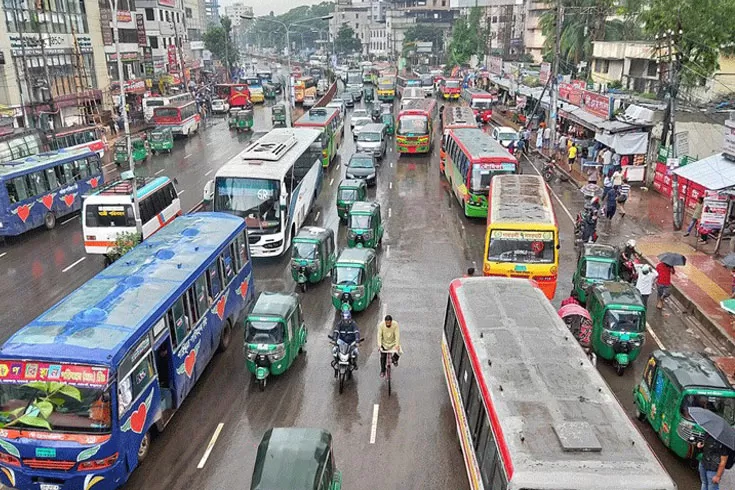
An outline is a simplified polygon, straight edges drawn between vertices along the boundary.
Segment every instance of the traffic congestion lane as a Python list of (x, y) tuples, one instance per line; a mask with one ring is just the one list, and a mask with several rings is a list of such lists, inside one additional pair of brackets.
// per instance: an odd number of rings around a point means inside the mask
[[(264, 392), (260, 393), (245, 369), (241, 344), (214, 362), (168, 430), (152, 445), (151, 460), (133, 474), (126, 488), (148, 488), (162, 481), (155, 468), (171, 467), (163, 482), (165, 487), (200, 488), (226, 488), (234, 482), (247, 488), (260, 437), (272, 426), (324, 427), (332, 432), (335, 442), (335, 454), (346, 488), (467, 488), (467, 483), (441, 367), (440, 340), (449, 281), (461, 273), (468, 253), (462, 234), (447, 233), (457, 222), (444, 205), (427, 208), (426, 202), (441, 200), (444, 193), (431, 162), (436, 158), (417, 157), (397, 159), (391, 151), (379, 169), (377, 188), (369, 191), (381, 203), (387, 230), (380, 256), (384, 290), (366, 311), (355, 315), (365, 341), (360, 347), (359, 369), (340, 395), (330, 367), (331, 347), (327, 338), (338, 315), (331, 304), (329, 280), (312, 287), (300, 297), (310, 334), (305, 353), (283, 376), (270, 378)], [(376, 325), (389, 312), (400, 322), (405, 355), (394, 375), (392, 396), (388, 397), (385, 384), (379, 377), (379, 356), (376, 344)], [(309, 222), (338, 229), (340, 246), (345, 246), (344, 228), (336, 216), (336, 189), (354, 145), (348, 129), (340, 157), (325, 174), (324, 187)], [(256, 286), (260, 290), (294, 291), (288, 257), (255, 261)], [(225, 424), (202, 470), (195, 469), (219, 423)], [(183, 449), (172, 454), (171, 447)]]
[[(18, 237), (8, 238), (0, 249), (0, 309), (3, 321), (0, 327), (0, 341), (4, 341), (18, 329), (29, 322), (104, 268), (104, 257), (85, 254), (79, 213), (58, 222), (54, 230), (36, 229)], [(228, 131), (224, 117), (212, 118), (208, 127), (189, 139), (177, 139), (172, 153), (153, 156), (143, 164), (136, 166), (136, 174), (142, 176), (154, 176), (165, 175), (176, 179), (183, 210), (187, 211), (201, 200), (204, 186), (218, 168), (244, 148), (252, 136), (250, 133), (239, 133)], [(270, 109), (256, 105), (255, 116), (256, 130), (270, 129)], [(120, 176), (114, 163), (105, 167), (106, 178), (111, 180)]]

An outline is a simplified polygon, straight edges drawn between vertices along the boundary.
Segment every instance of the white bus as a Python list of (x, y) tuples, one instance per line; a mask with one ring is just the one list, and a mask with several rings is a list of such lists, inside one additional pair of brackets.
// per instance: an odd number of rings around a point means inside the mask
[(278, 128), (271, 131), (248, 147), (218, 170), (213, 181), (208, 182), (204, 191), (204, 200), (213, 210), (234, 214), (246, 219), (251, 252), (255, 257), (269, 257), (282, 255), (289, 247), (291, 239), (305, 222), (320, 191), (323, 177), (321, 167), (322, 150), (320, 130), (303, 128)]
[(118, 236), (123, 232), (136, 232), (136, 217), (142, 222), (143, 241), (182, 214), (180, 199), (172, 181), (166, 177), (158, 177), (153, 179), (137, 179), (137, 195), (139, 200), (140, 216), (136, 216), (133, 195), (133, 179), (117, 181), (104, 186), (93, 194), (85, 196), (83, 203), (82, 222), (85, 250), (89, 254), (103, 254), (107, 265), (111, 262), (110, 254), (113, 250)]
[(150, 122), (153, 116), (154, 108), (156, 107), (160, 107), (183, 102), (194, 101), (193, 96), (189, 92), (168, 96), (155, 96), (143, 98), (142, 103), (145, 121)]

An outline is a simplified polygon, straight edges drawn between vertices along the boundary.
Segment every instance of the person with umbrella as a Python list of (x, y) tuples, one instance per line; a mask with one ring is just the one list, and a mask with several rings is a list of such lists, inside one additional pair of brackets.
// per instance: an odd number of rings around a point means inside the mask
[(663, 303), (664, 299), (670, 296), (670, 290), (672, 282), (672, 275), (676, 275), (675, 266), (681, 265), (682, 266), (686, 265), (686, 259), (682, 254), (666, 252), (658, 256), (660, 262), (656, 267), (656, 271), (658, 274), (657, 281), (657, 288), (658, 300), (656, 306), (659, 310), (663, 308)]
[(719, 483), (728, 464), (728, 460), (735, 444), (735, 431), (726, 420), (708, 409), (700, 407), (691, 407), (688, 412), (694, 420), (705, 432), (704, 440), (697, 443), (697, 448), (703, 452), (699, 465), (699, 472), (703, 490), (719, 490)]

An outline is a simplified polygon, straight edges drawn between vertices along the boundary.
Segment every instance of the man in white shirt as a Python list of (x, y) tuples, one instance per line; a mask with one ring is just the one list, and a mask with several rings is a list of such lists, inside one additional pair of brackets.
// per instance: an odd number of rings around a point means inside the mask
[(646, 264), (636, 264), (636, 268), (638, 272), (638, 276), (635, 287), (640, 293), (642, 297), (644, 306), (647, 308), (648, 299), (653, 290), (653, 286), (658, 275), (657, 271)]

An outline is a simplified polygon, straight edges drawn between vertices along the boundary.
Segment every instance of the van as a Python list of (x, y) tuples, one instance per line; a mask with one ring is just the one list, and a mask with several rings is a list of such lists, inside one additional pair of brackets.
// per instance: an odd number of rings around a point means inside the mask
[(306, 108), (310, 108), (314, 106), (316, 102), (316, 96), (312, 95), (305, 95), (303, 99), (303, 107)]
[(357, 136), (357, 152), (367, 152), (372, 153), (374, 157), (381, 159), (385, 156), (387, 143), (386, 142), (387, 136), (385, 124), (380, 123), (370, 123), (361, 128)]
[(328, 80), (324, 79), (320, 79), (317, 83), (317, 93), (319, 96), (323, 96), (327, 92), (329, 88), (329, 84)]
[(104, 254), (106, 266), (112, 262), (118, 236), (123, 233), (136, 233), (136, 221), (140, 220), (143, 234), (142, 239), (146, 239), (182, 214), (180, 200), (173, 182), (167, 177), (159, 177), (152, 179), (138, 178), (136, 191), (139, 203), (140, 214), (136, 213), (133, 195), (133, 179), (120, 180), (104, 186), (94, 193), (83, 197), (82, 224), (85, 249), (87, 254)]

